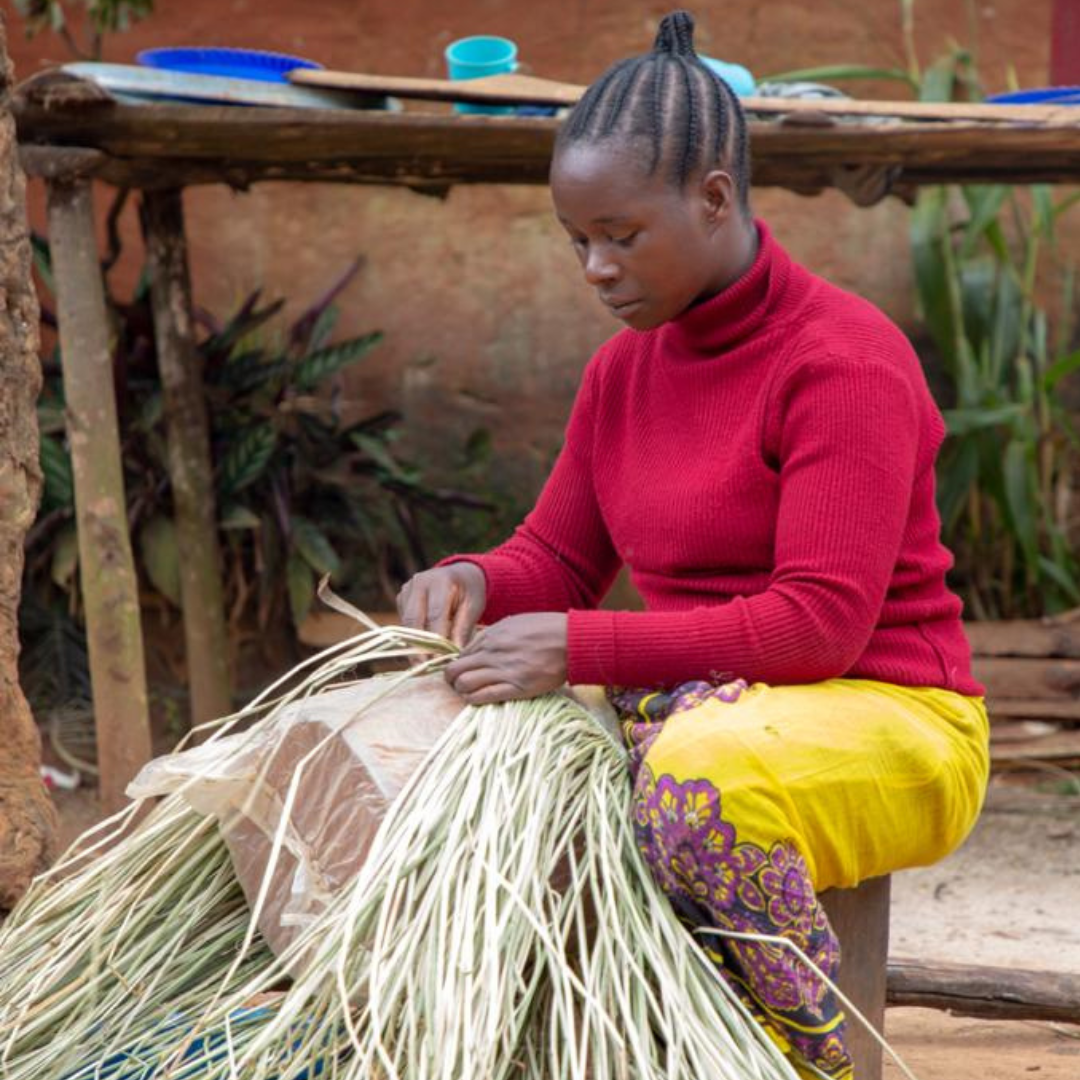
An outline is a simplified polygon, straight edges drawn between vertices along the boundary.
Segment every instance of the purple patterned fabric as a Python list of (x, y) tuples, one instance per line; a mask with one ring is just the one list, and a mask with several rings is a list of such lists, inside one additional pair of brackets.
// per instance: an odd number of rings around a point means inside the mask
[[(814, 891), (803, 856), (790, 837), (776, 837), (766, 846), (740, 841), (736, 823), (723, 817), (722, 794), (709, 779), (654, 775), (647, 756), (667, 717), (708, 700), (735, 701), (747, 684), (728, 684), (722, 688), (694, 682), (666, 694), (618, 689), (609, 693), (622, 718), (634, 775), (634, 824), (639, 848), (654, 876), (681, 918), (693, 928), (707, 927), (789, 938), (832, 980), (839, 966), (839, 944)], [(780, 1037), (780, 1041), (831, 1078), (850, 1077), (851, 1060), (844, 1043), (844, 1015), (832, 990), (790, 950), (775, 943), (738, 941), (704, 933), (697, 938), (754, 1016)]]

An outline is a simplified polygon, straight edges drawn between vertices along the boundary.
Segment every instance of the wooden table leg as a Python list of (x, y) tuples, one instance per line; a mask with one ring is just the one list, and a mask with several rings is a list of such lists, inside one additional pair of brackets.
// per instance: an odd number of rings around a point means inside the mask
[[(885, 1012), (889, 925), (890, 877), (884, 876), (865, 881), (854, 889), (833, 889), (822, 893), (820, 898), (841, 944), (841, 962), (838, 985), (879, 1033), (883, 1030)], [(848, 1045), (853, 1057), (855, 1080), (881, 1080), (883, 1061), (880, 1045), (858, 1020), (851, 1018), (848, 1023)]]
[(85, 607), (103, 808), (110, 813), (123, 805), (125, 785), (151, 756), (148, 701), (138, 592), (127, 519), (105, 298), (96, 242), (90, 183), (79, 181), (71, 183), (51, 182), (48, 186), (49, 237), (55, 275), (68, 433), (74, 476), (81, 586)]
[(180, 190), (147, 191), (143, 197), (144, 221), (150, 272), (158, 364), (163, 387), (169, 466), (177, 541), (180, 552), (180, 585), (193, 726), (229, 714), (232, 710), (228, 646), (222, 580), (222, 562), (217, 530), (209, 425), (202, 373), (195, 345), (191, 313), (191, 292)]

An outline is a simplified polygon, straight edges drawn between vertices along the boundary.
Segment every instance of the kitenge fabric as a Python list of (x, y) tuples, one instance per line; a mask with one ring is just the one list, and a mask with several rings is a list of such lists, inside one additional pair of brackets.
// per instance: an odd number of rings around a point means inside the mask
[(615, 688), (608, 690), (629, 748), (634, 782), (634, 822), (639, 848), (659, 884), (729, 982), (800, 1069), (808, 1062), (829, 1078), (851, 1077), (843, 1011), (832, 990), (790, 950), (770, 943), (741, 941), (706, 933), (709, 928), (789, 938), (833, 980), (840, 964), (840, 947), (816, 893), (940, 859), (962, 841), (978, 817), (988, 776), (988, 722), (982, 700), (939, 689), (916, 689), (867, 680), (836, 679), (800, 686), (686, 683), (669, 692)]

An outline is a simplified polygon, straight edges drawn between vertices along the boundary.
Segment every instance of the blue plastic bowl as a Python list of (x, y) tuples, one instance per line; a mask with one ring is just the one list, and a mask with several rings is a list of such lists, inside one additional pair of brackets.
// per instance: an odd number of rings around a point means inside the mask
[(1067, 87), (1049, 87), (1018, 91), (994, 95), (986, 99), (986, 103), (1019, 105), (1026, 104), (1045, 104), (1080, 105), (1080, 86), (1069, 86)]
[(286, 73), (297, 68), (320, 69), (324, 66), (311, 60), (280, 53), (236, 48), (213, 47), (201, 48), (175, 47), (144, 50), (137, 54), (137, 61), (144, 66), (193, 74), (213, 75), (259, 81), (287, 83)]

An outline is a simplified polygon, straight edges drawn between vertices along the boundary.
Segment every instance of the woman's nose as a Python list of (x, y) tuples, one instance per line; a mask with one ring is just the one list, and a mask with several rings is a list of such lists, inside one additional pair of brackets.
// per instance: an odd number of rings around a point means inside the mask
[(587, 283), (593, 287), (614, 281), (619, 276), (619, 266), (599, 247), (594, 247), (589, 250), (584, 266), (584, 272)]

